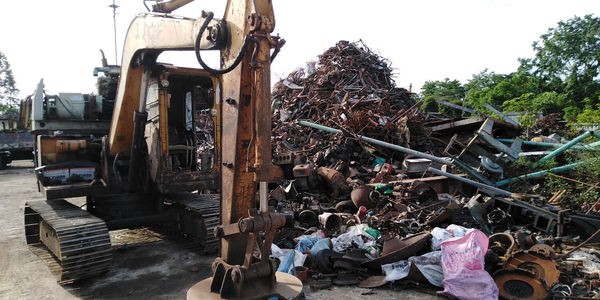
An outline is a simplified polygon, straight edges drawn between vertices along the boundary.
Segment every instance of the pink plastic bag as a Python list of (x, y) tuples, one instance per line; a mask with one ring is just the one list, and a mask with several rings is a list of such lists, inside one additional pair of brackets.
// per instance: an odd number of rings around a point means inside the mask
[(441, 260), (444, 277), (443, 284), (444, 290), (439, 294), (463, 300), (469, 300), (498, 299), (498, 289), (493, 279), (484, 269), (484, 257), (488, 247), (488, 239), (486, 235), (478, 230), (474, 230), (461, 237), (448, 239), (441, 244), (442, 257)]

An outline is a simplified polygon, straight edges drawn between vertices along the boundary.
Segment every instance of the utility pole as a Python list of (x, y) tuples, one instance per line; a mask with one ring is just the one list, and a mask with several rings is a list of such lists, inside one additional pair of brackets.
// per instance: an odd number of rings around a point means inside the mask
[(116, 25), (116, 10), (119, 6), (115, 4), (115, 0), (111, 1), (113, 2), (111, 6), (110, 4), (109, 7), (113, 9), (113, 18), (114, 36), (114, 42), (115, 60), (115, 65), (118, 65), (117, 52), (117, 44)]

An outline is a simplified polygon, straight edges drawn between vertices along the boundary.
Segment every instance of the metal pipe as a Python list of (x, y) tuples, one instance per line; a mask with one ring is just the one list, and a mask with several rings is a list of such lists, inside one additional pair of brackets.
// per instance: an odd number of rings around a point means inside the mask
[(473, 114), (478, 115), (483, 115), (481, 113), (473, 109), (462, 106), (455, 104), (442, 100), (435, 100), (436, 103), (440, 104), (457, 109), (463, 111)]
[[(565, 145), (566, 144), (558, 143), (541, 142), (527, 141), (526, 141), (521, 142), (525, 145), (544, 147), (549, 147), (558, 148)], [(582, 146), (577, 145), (570, 147), (573, 149), (581, 150), (596, 151), (600, 151), (600, 149), (598, 149), (592, 148), (600, 145), (600, 141), (592, 143), (585, 145), (580, 145)], [(503, 139), (501, 138), (496, 140), (505, 143), (511, 144), (515, 142), (515, 140), (513, 139)]]
[(484, 192), (492, 196), (500, 195), (501, 196), (511, 197), (512, 193), (508, 191), (504, 190), (488, 185), (481, 183), (452, 174), (434, 168), (428, 167), (427, 171), (432, 173), (450, 178), (472, 185), (479, 188)]
[[(146, 100), (149, 82), (150, 68), (148, 64), (144, 64), (141, 80), (140, 94), (138, 111), (134, 111), (134, 124), (132, 140), (132, 144), (130, 152), (130, 160), (128, 177), (129, 185), (129, 191), (135, 191), (141, 181), (139, 177), (141, 163), (143, 159), (143, 153), (142, 149), (144, 145), (145, 126), (147, 122), (148, 114), (146, 110)], [(142, 57), (147, 58), (147, 55)]]
[(559, 256), (559, 258), (566, 258), (571, 254), (582, 247), (583, 246), (587, 244), (600, 234), (600, 229), (599, 229), (587, 239), (583, 242), (577, 246), (566, 253)]
[(590, 136), (595, 133), (592, 131), (588, 131), (574, 139), (570, 141), (566, 144), (560, 147), (549, 154), (545, 156), (538, 161), (532, 166), (536, 167), (548, 160), (563, 152), (581, 141), (586, 138)]
[[(549, 172), (553, 173), (566, 171), (571, 170), (578, 166), (590, 161), (591, 160), (589, 160), (583, 161), (546, 170), (527, 174), (503, 180), (496, 182), (496, 187), (498, 187), (516, 182), (522, 180), (540, 177), (545, 175)], [(593, 161), (597, 159), (592, 159)]]
[[(588, 147), (593, 147), (600, 146), (600, 141), (598, 141), (585, 145)], [(598, 137), (595, 135), (594, 135), (594, 136)]]
[(147, 98), (146, 100), (148, 90), (149, 80), (150, 67), (145, 64), (144, 64), (142, 73), (141, 82), (138, 111), (141, 112), (145, 112), (146, 110), (146, 104)]
[(113, 9), (113, 21), (114, 37), (114, 41), (115, 61), (115, 65), (118, 65), (118, 58), (117, 43), (117, 39), (116, 20), (116, 9), (120, 6), (116, 5), (115, 0), (113, 0), (112, 3), (113, 4), (108, 6)]
[[(453, 164), (453, 159), (439, 157), (407, 148), (382, 141), (367, 137), (363, 136), (358, 136), (361, 140), (370, 143), (391, 149), (402, 152), (408, 154), (428, 159), (441, 164)], [(342, 131), (340, 130), (317, 124), (306, 121), (299, 121), (299, 125), (305, 126), (332, 133), (342, 133)]]

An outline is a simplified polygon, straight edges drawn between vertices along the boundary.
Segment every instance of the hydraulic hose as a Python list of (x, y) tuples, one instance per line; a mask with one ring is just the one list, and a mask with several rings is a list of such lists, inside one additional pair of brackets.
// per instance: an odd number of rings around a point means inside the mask
[(232, 65), (223, 69), (214, 69), (208, 66), (203, 60), (200, 53), (200, 45), (202, 36), (208, 25), (213, 18), (215, 13), (209, 12), (206, 14), (206, 18), (201, 26), (197, 36), (195, 42), (194, 48), (196, 57), (200, 65), (206, 70), (213, 74), (218, 75), (227, 73), (233, 70), (241, 61), (247, 49), (249, 43), (251, 42), (255, 43), (257, 41), (250, 36), (246, 36), (238, 54)]

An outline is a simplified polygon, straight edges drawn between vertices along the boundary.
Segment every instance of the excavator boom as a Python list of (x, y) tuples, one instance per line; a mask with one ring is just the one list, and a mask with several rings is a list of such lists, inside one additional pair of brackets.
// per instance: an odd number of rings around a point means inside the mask
[[(134, 110), (145, 111), (145, 97), (147, 90), (147, 84), (144, 80), (144, 64), (149, 65), (155, 63), (158, 56), (162, 51), (177, 50), (193, 50), (197, 35), (204, 18), (194, 19), (170, 16), (162, 14), (147, 13), (139, 15), (131, 22), (123, 48), (121, 73), (109, 135), (110, 154), (115, 155), (120, 151), (129, 154), (132, 146), (134, 121), (133, 114)], [(215, 44), (209, 42), (205, 35), (200, 44), (202, 49), (215, 49)], [(219, 27), (219, 20), (213, 20), (210, 25)], [(146, 73), (151, 70), (146, 69)]]

